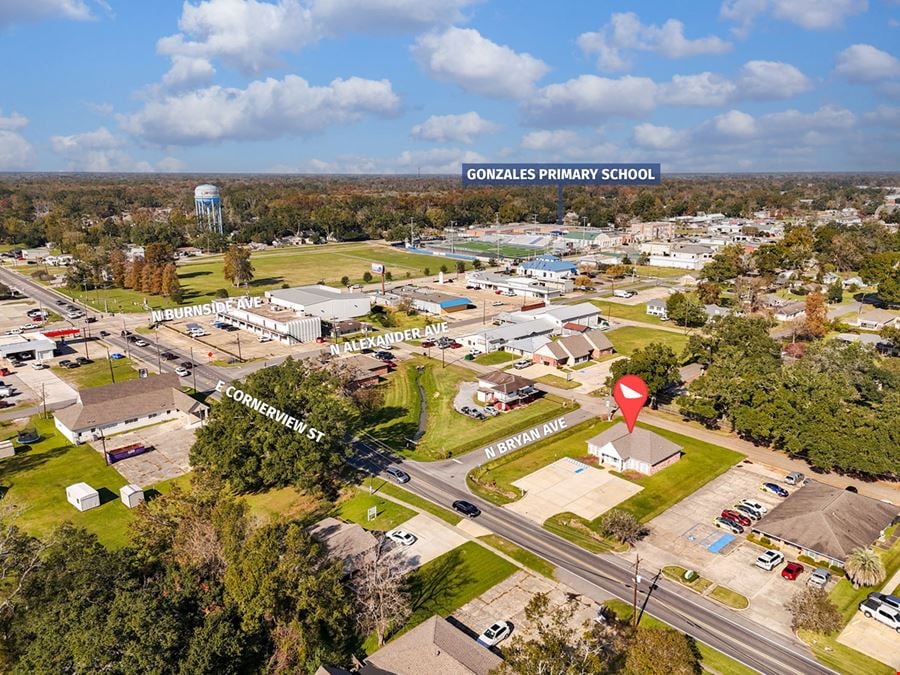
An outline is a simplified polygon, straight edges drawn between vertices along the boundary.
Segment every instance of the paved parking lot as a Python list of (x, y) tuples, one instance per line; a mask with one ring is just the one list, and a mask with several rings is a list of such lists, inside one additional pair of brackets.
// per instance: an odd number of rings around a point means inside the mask
[(900, 633), (874, 619), (866, 618), (862, 613), (857, 612), (838, 637), (839, 642), (868, 655), (892, 667), (900, 673)]
[(403, 558), (410, 570), (414, 569), (465, 543), (467, 539), (454, 528), (435, 518), (424, 514), (419, 514), (399, 525), (399, 528), (411, 533), (417, 537), (417, 541), (409, 546), (398, 547), (395, 554)]
[(704, 577), (737, 591), (750, 599), (750, 607), (743, 611), (755, 619), (785, 633), (790, 633), (790, 616), (785, 607), (791, 597), (805, 586), (811, 572), (809, 568), (795, 582), (787, 581), (780, 576), (782, 565), (769, 572), (755, 567), (754, 560), (765, 548), (751, 543), (739, 536), (717, 553), (711, 552), (708, 547), (728, 532), (712, 526), (712, 521), (725, 509), (745, 498), (754, 499), (771, 509), (782, 499), (759, 490), (760, 482), (773, 480), (781, 484), (782, 475), (759, 465), (743, 463), (715, 479), (650, 522), (650, 535), (637, 545), (637, 552), (654, 568), (675, 564), (698, 571)]
[(564, 512), (572, 512), (588, 520), (592, 520), (642, 489), (640, 486), (614, 476), (609, 472), (569, 458), (562, 458), (512, 483), (526, 493), (523, 498), (504, 507), (541, 524), (553, 515)]
[[(140, 442), (152, 445), (154, 449), (149, 452), (117, 462), (113, 466), (126, 480), (139, 486), (145, 488), (158, 482), (179, 476), (190, 471), (189, 450), (195, 440), (195, 428), (185, 428), (185, 420), (173, 420), (164, 423), (129, 432), (105, 440), (107, 449), (119, 448), (133, 443)], [(103, 446), (101, 440), (90, 444), (101, 453)]]
[(664, 299), (669, 297), (669, 293), (668, 288), (660, 287), (652, 287), (652, 288), (641, 290), (635, 295), (630, 298), (623, 298), (612, 296), (604, 298), (604, 300), (625, 305), (634, 305), (646, 303), (650, 300), (659, 298)]
[(494, 622), (500, 620), (510, 621), (513, 625), (513, 636), (536, 637), (536, 627), (529, 624), (525, 618), (524, 610), (530, 600), (539, 593), (548, 593), (551, 611), (568, 602), (574, 603), (575, 609), (571, 625), (578, 627), (595, 616), (599, 605), (587, 597), (578, 594), (566, 585), (520, 570), (455, 611), (452, 616), (455, 623), (462, 624), (474, 638)]

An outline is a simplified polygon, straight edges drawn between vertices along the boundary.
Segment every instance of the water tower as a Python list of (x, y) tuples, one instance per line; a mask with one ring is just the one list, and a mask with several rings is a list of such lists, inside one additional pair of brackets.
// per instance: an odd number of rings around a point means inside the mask
[(216, 186), (209, 184), (206, 184), (195, 187), (195, 213), (198, 225), (202, 228), (220, 233), (220, 235), (223, 231), (223, 225), (221, 207), (221, 202), (219, 190)]

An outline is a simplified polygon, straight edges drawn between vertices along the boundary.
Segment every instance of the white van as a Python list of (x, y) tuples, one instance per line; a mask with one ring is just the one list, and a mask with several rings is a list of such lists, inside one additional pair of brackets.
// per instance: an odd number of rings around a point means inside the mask
[(617, 290), (613, 292), (614, 297), (625, 298), (630, 298), (636, 295), (635, 291), (625, 290)]

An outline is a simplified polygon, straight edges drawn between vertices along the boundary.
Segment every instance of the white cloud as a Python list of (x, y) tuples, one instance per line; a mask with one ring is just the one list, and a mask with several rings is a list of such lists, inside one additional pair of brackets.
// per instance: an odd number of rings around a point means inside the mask
[(211, 80), (216, 71), (208, 59), (201, 57), (192, 57), (175, 54), (172, 58), (169, 71), (163, 76), (162, 83), (166, 88), (172, 89), (187, 88), (207, 82)]
[(721, 17), (735, 22), (739, 25), (734, 29), (737, 34), (746, 35), (755, 19), (764, 14), (770, 14), (777, 19), (793, 23), (805, 29), (818, 30), (840, 27), (846, 18), (866, 11), (868, 7), (867, 0), (723, 0), (720, 11)]
[(368, 115), (391, 116), (399, 110), (400, 102), (388, 80), (371, 80), (355, 77), (334, 80), (326, 86), (313, 86), (297, 75), (288, 75), (282, 80), (270, 78), (252, 82), (244, 89), (216, 86), (168, 96), (148, 102), (140, 112), (119, 117), (120, 125), (128, 132), (147, 141), (164, 145), (186, 145), (237, 139), (267, 139), (319, 131), (331, 125), (349, 123)]
[(879, 105), (875, 110), (865, 113), (864, 118), (868, 121), (877, 124), (900, 127), (900, 107), (885, 105)]
[(681, 58), (705, 54), (722, 54), (732, 49), (729, 43), (715, 36), (693, 39), (686, 38), (684, 34), (684, 25), (681, 21), (669, 19), (661, 26), (653, 24), (642, 24), (636, 13), (613, 13), (609, 23), (596, 32), (587, 32), (580, 35), (577, 40), (577, 44), (585, 54), (598, 56), (598, 68), (610, 71), (619, 71), (626, 70), (631, 66), (621, 52), (632, 50), (652, 52), (668, 58)]
[(745, 98), (762, 99), (774, 99), (789, 98), (809, 90), (812, 86), (810, 80), (795, 66), (782, 62), (755, 60), (746, 63), (741, 69), (737, 81), (741, 96)]
[(66, 161), (67, 169), (75, 171), (100, 172), (147, 172), (156, 171), (167, 172), (184, 170), (184, 163), (173, 157), (165, 157), (154, 166), (151, 162), (135, 160), (125, 149), (126, 143), (125, 139), (115, 135), (106, 128), (101, 126), (97, 130), (64, 136), (60, 135), (51, 137), (50, 141), (53, 151)]
[(521, 147), (527, 150), (546, 151), (557, 151), (561, 148), (574, 145), (579, 142), (580, 137), (577, 133), (567, 130), (538, 130), (530, 132), (523, 137), (521, 143)]
[(532, 92), (536, 82), (550, 70), (544, 62), (526, 53), (517, 53), (509, 47), (495, 43), (484, 37), (476, 30), (452, 27), (442, 32), (432, 32), (419, 37), (411, 49), (414, 56), (428, 75), (437, 79), (453, 82), (467, 91), (498, 98), (521, 98)]
[(711, 128), (718, 134), (728, 137), (741, 138), (747, 138), (755, 136), (757, 132), (757, 125), (755, 120), (752, 115), (736, 110), (731, 110), (713, 118), (710, 124)]
[(332, 33), (347, 31), (372, 32), (396, 32), (417, 30), (438, 25), (448, 25), (464, 19), (461, 9), (480, 0), (315, 0), (312, 4), (312, 14), (324, 29)]
[(656, 149), (667, 149), (677, 147), (683, 144), (686, 139), (686, 134), (667, 126), (659, 126), (647, 123), (634, 126), (632, 138), (635, 144), (643, 148)]
[(184, 162), (174, 157), (168, 156), (156, 163), (156, 170), (165, 173), (174, 173), (186, 171), (186, 166)]
[(875, 82), (900, 77), (900, 60), (888, 53), (868, 44), (855, 44), (841, 52), (837, 59), (836, 72), (854, 82)]
[(0, 109), (0, 171), (11, 171), (28, 170), (34, 168), (36, 161), (34, 150), (30, 143), (21, 135), (17, 132), (28, 124), (28, 119), (14, 111), (8, 116), (4, 116)]
[(0, 5), (0, 27), (22, 22), (36, 21), (46, 19), (58, 18), (83, 21), (93, 18), (88, 5), (82, 0), (1, 0)]
[(661, 103), (685, 106), (721, 106), (734, 99), (737, 93), (737, 87), (728, 79), (708, 71), (694, 75), (674, 75), (671, 82), (661, 85), (659, 91), (659, 99)]
[(424, 123), (414, 126), (411, 130), (411, 135), (419, 139), (441, 142), (448, 142), (452, 141), (470, 144), (476, 137), (496, 132), (500, 127), (496, 124), (481, 117), (478, 113), (473, 111), (468, 113), (439, 116), (431, 116)]
[(523, 104), (523, 111), (527, 120), (543, 126), (558, 127), (573, 124), (596, 124), (611, 116), (636, 116), (653, 110), (656, 105), (657, 86), (650, 78), (629, 76), (613, 79), (590, 75), (583, 75), (562, 83), (549, 85), (541, 89)]
[(341, 156), (331, 160), (312, 159), (297, 168), (279, 166), (274, 169), (280, 173), (370, 174), (382, 173), (389, 174), (460, 174), (462, 163), (475, 163), (487, 161), (484, 156), (474, 151), (455, 148), (437, 148), (424, 151), (403, 151), (395, 158), (377, 158), (353, 155)]
[(185, 1), (178, 25), (180, 32), (157, 41), (157, 52), (166, 55), (208, 60), (218, 58), (246, 73), (257, 73), (278, 63), (278, 54), (287, 51), (296, 51), (316, 41), (319, 35), (314, 23), (311, 11), (297, 0), (280, 0), (274, 4), (255, 0), (206, 0), (197, 5)]

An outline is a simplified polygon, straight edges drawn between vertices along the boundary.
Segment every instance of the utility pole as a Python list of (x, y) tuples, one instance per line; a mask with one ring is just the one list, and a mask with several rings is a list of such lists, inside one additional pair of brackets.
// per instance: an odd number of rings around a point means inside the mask
[(243, 362), (241, 350), (241, 347), (239, 335), (237, 337), (237, 344), (239, 360)]
[(194, 393), (197, 394), (196, 379), (195, 370), (194, 366), (193, 347), (190, 347), (190, 356), (191, 368), (190, 368), (192, 376)]
[(42, 395), (41, 393), (42, 401), (42, 405), (43, 411), (42, 418), (46, 419), (47, 417), (46, 399), (45, 390), (45, 385), (43, 382), (41, 386), (42, 388)]
[(158, 322), (155, 329), (155, 337), (157, 356), (158, 373), (162, 375), (161, 366), (161, 357), (159, 344), (158, 337)]
[(85, 350), (85, 357), (89, 359), (88, 347), (88, 343), (87, 326), (82, 329), (82, 334)]
[(111, 362), (110, 355), (108, 347), (106, 350), (109, 369), (110, 370), (111, 380), (112, 383), (115, 384), (114, 370)]
[(638, 620), (637, 605), (638, 585), (641, 580), (639, 573), (640, 556), (636, 556), (633, 581), (633, 611), (632, 622), (635, 627)]

